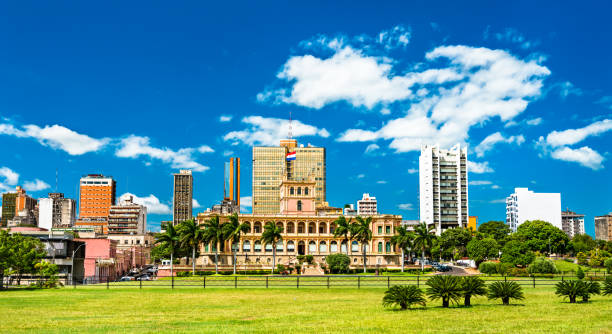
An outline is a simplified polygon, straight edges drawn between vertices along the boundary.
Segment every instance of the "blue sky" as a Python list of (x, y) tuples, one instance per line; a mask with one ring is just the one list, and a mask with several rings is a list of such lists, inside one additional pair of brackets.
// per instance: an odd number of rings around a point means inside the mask
[(470, 212), (482, 221), (505, 219), (503, 199), (517, 187), (528, 187), (538, 192), (561, 192), (562, 206), (586, 215), (586, 232), (594, 234), (593, 217), (612, 211), (610, 145), (612, 136), (612, 71), (609, 64), (611, 26), (609, 20), (610, 6), (582, 0), (578, 5), (540, 2), (538, 7), (527, 1), (490, 5), (489, 1), (431, 3), (310, 2), (306, 5), (282, 2), (213, 4), (194, 2), (169, 5), (158, 2), (93, 4), (62, 2), (24, 2), (0, 4), (0, 190), (5, 191), (21, 183), (38, 198), (55, 189), (55, 173), (59, 170), (58, 190), (75, 198), (80, 175), (101, 172), (117, 179), (118, 194), (132, 193), (149, 206), (149, 229), (170, 218), (172, 173), (181, 168), (194, 168), (194, 197), (200, 206), (195, 213), (221, 200), (223, 165), (229, 155), (242, 157), (242, 196), (251, 195), (251, 145), (272, 144), (285, 135), (290, 110), (294, 120), (294, 134), (300, 142), (327, 147), (328, 199), (335, 206), (356, 202), (364, 191), (378, 197), (380, 212), (401, 214), (407, 219), (418, 219), (418, 151), (420, 143), (467, 144), (471, 161)]

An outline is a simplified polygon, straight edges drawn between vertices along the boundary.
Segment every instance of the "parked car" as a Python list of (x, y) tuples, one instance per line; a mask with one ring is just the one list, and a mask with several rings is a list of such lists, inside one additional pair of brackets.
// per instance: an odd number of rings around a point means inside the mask
[(136, 279), (136, 280), (143, 281), (150, 281), (151, 279), (151, 277), (147, 275), (142, 275), (144, 276), (141, 276), (137, 278)]
[(120, 282), (125, 281), (130, 281), (134, 280), (134, 277), (130, 276), (123, 276), (125, 277), (121, 277), (119, 280)]

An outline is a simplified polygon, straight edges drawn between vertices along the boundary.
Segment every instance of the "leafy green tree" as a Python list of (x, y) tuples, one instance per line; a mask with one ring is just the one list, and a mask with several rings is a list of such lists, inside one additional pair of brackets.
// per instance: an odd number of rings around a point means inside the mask
[(577, 261), (577, 263), (580, 265), (586, 265), (588, 262), (586, 253), (580, 252), (576, 255)]
[(24, 273), (31, 273), (35, 271), (35, 264), (39, 262), (46, 254), (46, 252), (43, 244), (39, 239), (25, 236), (18, 233), (11, 236), (12, 242), (9, 243), (12, 245), (10, 252), (10, 257), (12, 258), (11, 265), (17, 276), (18, 285), (20, 285), (22, 277)]
[(457, 303), (462, 296), (462, 282), (461, 277), (448, 275), (436, 275), (427, 280), (426, 285), (428, 286), (426, 293), (432, 301), (433, 300), (442, 299), (442, 307), (449, 307), (449, 302)]
[(538, 273), (543, 274), (554, 274), (558, 272), (558, 271), (555, 265), (552, 261), (547, 259), (543, 257), (539, 257), (535, 259), (533, 263), (529, 265), (527, 269), (530, 274)]
[(585, 275), (584, 272), (581, 267), (578, 267), (578, 268), (576, 272), (576, 277), (580, 280), (584, 279)]
[(347, 219), (341, 214), (334, 222), (336, 226), (334, 233), (334, 237), (339, 238), (337, 237), (342, 237), (342, 239), (346, 244), (346, 254), (349, 255), (350, 242), (352, 239), (352, 218)]
[(239, 244), (242, 234), (250, 232), (250, 224), (246, 223), (241, 223), (239, 220), (238, 214), (235, 213), (229, 216), (229, 222), (223, 225), (224, 231), (224, 238), (231, 241), (231, 246), (233, 257), (233, 274), (236, 275), (236, 265), (237, 261), (236, 256), (237, 249), (234, 248), (234, 244)]
[(491, 284), (488, 288), (488, 293), (487, 295), (488, 299), (501, 299), (504, 306), (509, 304), (510, 299), (523, 300), (524, 297), (521, 286), (515, 282), (509, 281), (499, 281)]
[(271, 244), (273, 251), (273, 257), (272, 274), (275, 266), (275, 259), (276, 253), (277, 243), (282, 240), (282, 236), (283, 228), (282, 226), (278, 226), (273, 222), (267, 222), (264, 228), (262, 235), (261, 241), (265, 244)]
[(488, 237), (481, 240), (474, 238), (467, 244), (467, 251), (468, 255), (471, 259), (475, 261), (476, 266), (478, 266), (484, 261), (490, 259), (497, 258), (499, 254), (499, 246), (496, 240)]
[(326, 257), (326, 263), (328, 264), (330, 272), (334, 274), (348, 273), (350, 263), (350, 259), (348, 255), (340, 253), (335, 253), (337, 254), (332, 254)]
[(568, 298), (570, 303), (575, 303), (577, 297), (584, 295), (586, 292), (586, 286), (583, 281), (577, 280), (568, 280), (562, 281), (557, 283), (555, 287), (555, 294), (559, 296), (563, 296)]
[(608, 274), (611, 274), (612, 272), (612, 256), (611, 258), (607, 258), (604, 262), (604, 266), (606, 269)]
[(604, 282), (604, 285), (602, 290), (602, 294), (607, 296), (608, 295), (612, 295), (612, 277), (608, 276)]
[(490, 221), (480, 224), (478, 227), (478, 232), (482, 233), (487, 237), (492, 238), (497, 241), (500, 246), (504, 245), (511, 231), (508, 225), (507, 225), (502, 221)]
[(425, 254), (433, 245), (434, 241), (436, 238), (433, 233), (434, 227), (428, 227), (425, 222), (421, 222), (420, 224), (415, 227), (415, 234), (414, 245), (415, 249), (421, 250), (421, 269), (423, 272), (424, 268)]
[(180, 240), (176, 230), (174, 226), (171, 222), (167, 222), (166, 224), (162, 226), (164, 232), (156, 235), (156, 239), (155, 244), (164, 244), (167, 248), (170, 253), (171, 276), (173, 276), (173, 272), (174, 256), (176, 248), (179, 246)]
[(516, 266), (521, 266), (525, 267), (533, 261), (535, 257), (535, 255), (528, 246), (528, 245), (523, 242), (516, 240), (508, 241), (502, 249), (502, 253), (500, 261), (506, 263), (510, 263)]
[(531, 251), (549, 254), (551, 253), (564, 254), (569, 246), (569, 237), (560, 229), (547, 222), (536, 220), (533, 221), (526, 221), (518, 227), (517, 231), (513, 236), (513, 238), (526, 244)]
[(466, 252), (466, 248), (468, 244), (472, 239), (472, 234), (469, 229), (461, 228), (451, 228), (453, 229), (448, 229), (443, 232), (442, 233), (439, 239), (439, 244), (443, 253), (449, 255), (453, 259), (459, 256), (463, 256)]
[(43, 288), (53, 288), (57, 287), (61, 284), (58, 279), (58, 266), (49, 262), (45, 260), (42, 260), (34, 266), (38, 273), (40, 278), (37, 286)]
[(218, 274), (218, 253), (219, 247), (225, 242), (223, 229), (219, 219), (219, 216), (215, 215), (209, 219), (204, 223), (204, 235), (203, 242), (206, 244), (212, 243), (215, 253), (215, 273)]
[(481, 273), (489, 275), (489, 276), (493, 274), (497, 273), (497, 266), (495, 262), (482, 262), (479, 266), (478, 268)]
[(464, 306), (471, 306), (471, 297), (476, 296), (483, 296), (487, 294), (487, 290), (485, 282), (481, 278), (474, 276), (465, 276), (461, 281), (461, 287), (464, 298)]
[(191, 249), (192, 254), (192, 275), (195, 275), (196, 251), (200, 244), (204, 239), (204, 231), (200, 227), (193, 219), (189, 219), (182, 222), (177, 226), (177, 231), (179, 238), (180, 245), (185, 248)]
[(363, 260), (363, 272), (366, 273), (366, 265), (367, 259), (366, 254), (367, 250), (367, 246), (369, 242), (372, 238), (372, 231), (371, 229), (372, 217), (362, 218), (364, 217), (357, 216), (355, 219), (356, 221), (353, 226), (353, 239), (361, 243), (362, 248)]
[(569, 248), (574, 255), (580, 252), (586, 253), (597, 247), (597, 243), (590, 235), (586, 234), (579, 234), (574, 236), (570, 242)]
[(404, 253), (405, 249), (413, 247), (413, 241), (415, 237), (413, 233), (408, 231), (406, 227), (401, 226), (395, 229), (396, 234), (391, 238), (390, 242), (401, 250), (401, 271), (404, 272)]
[(383, 302), (382, 301), (384, 307), (392, 307), (398, 305), (400, 309), (404, 310), (415, 304), (425, 306), (426, 302), (422, 290), (417, 287), (413, 285), (404, 286), (398, 285), (394, 285), (384, 293)]
[(11, 255), (12, 245), (13, 240), (7, 230), (0, 230), (0, 289), (4, 288), (3, 287), (4, 277), (6, 272), (12, 267), (12, 259)]

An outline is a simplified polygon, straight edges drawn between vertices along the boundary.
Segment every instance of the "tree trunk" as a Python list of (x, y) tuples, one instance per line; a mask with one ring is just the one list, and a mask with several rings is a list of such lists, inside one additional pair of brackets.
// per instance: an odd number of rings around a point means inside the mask
[(449, 307), (449, 302), (448, 298), (443, 298), (442, 302), (443, 301), (442, 307), (446, 307), (445, 308)]
[(409, 252), (408, 256), (409, 254), (409, 262), (412, 263), (412, 249), (410, 248)]
[(509, 297), (503, 297), (502, 299), (503, 305), (509, 305)]
[(367, 273), (366, 264), (366, 244), (364, 244), (362, 245), (363, 255), (363, 267), (364, 273)]
[(587, 295), (583, 295), (582, 298), (583, 298), (583, 302), (588, 302), (589, 300), (589, 296)]
[(276, 243), (273, 247), (273, 261), (272, 270), (272, 274), (274, 274), (274, 269), (276, 265), (275, 264), (276, 247)]
[(467, 307), (471, 306), (471, 295), (465, 295), (464, 298), (464, 306), (469, 306)]
[(576, 298), (575, 296), (571, 296), (569, 297), (570, 303), (574, 303), (576, 302)]
[(195, 245), (192, 249), (192, 275), (195, 276), (195, 247), (196, 249)]
[(424, 271), (424, 261), (425, 251), (423, 248), (422, 252), (421, 263), (421, 271)]
[(404, 272), (404, 249), (401, 249), (401, 272)]
[(173, 250), (171, 253), (171, 276), (173, 276)]
[(233, 274), (236, 275), (236, 261), (237, 263), (236, 256), (236, 252), (234, 249), (233, 254)]
[(218, 248), (216, 248), (215, 251), (215, 273), (218, 274)]
[(346, 243), (346, 249), (347, 247), (346, 251), (346, 255), (349, 256), (349, 245), (350, 247), (349, 242), (349, 240), (347, 239), (345, 239)]

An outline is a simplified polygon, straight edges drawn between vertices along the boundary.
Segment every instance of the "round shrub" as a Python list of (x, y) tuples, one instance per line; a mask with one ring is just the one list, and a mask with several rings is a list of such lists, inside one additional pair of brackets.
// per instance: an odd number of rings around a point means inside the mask
[(604, 262), (604, 266), (606, 269), (608, 274), (611, 274), (612, 272), (612, 256), (611, 258), (607, 258)]
[(482, 262), (479, 266), (479, 268), (478, 268), (481, 273), (489, 275), (497, 273), (497, 266), (495, 262)]
[(535, 259), (533, 263), (528, 266), (527, 271), (532, 274), (538, 273), (543, 274), (554, 274), (558, 272), (558, 271), (555, 265), (552, 261), (547, 259), (543, 257), (539, 257)]
[(329, 271), (334, 274), (348, 273), (350, 261), (350, 258), (345, 254), (340, 253), (336, 253), (326, 257), (326, 261), (329, 266)]

